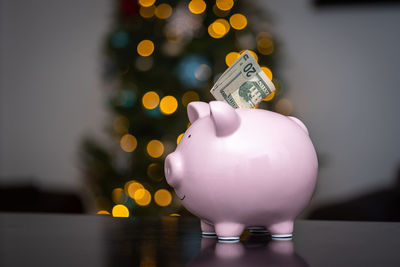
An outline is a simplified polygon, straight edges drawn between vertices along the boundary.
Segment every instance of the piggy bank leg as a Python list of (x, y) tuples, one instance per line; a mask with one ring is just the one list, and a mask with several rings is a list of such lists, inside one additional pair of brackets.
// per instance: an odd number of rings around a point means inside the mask
[(292, 240), (293, 224), (294, 224), (292, 220), (288, 221), (286, 221), (277, 223), (269, 226), (268, 229), (269, 230), (271, 234), (271, 238), (274, 240)]
[(232, 243), (239, 242), (240, 238), (240, 236), (242, 233), (245, 227), (243, 224), (237, 223), (227, 222), (223, 222), (221, 223), (216, 223), (215, 226), (216, 233), (218, 237), (219, 242)]
[(201, 219), (200, 225), (201, 223), (202, 236), (205, 237), (216, 237), (216, 235), (215, 231), (214, 226), (202, 220)]

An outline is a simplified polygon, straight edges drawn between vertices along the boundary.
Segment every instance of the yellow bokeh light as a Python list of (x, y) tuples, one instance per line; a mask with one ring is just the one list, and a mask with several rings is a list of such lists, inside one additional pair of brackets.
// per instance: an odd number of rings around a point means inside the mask
[(228, 67), (232, 65), (240, 56), (240, 54), (236, 52), (231, 52), (227, 54), (225, 58), (225, 61)]
[(274, 91), (266, 97), (263, 101), (270, 101), (274, 98), (275, 94), (275, 91)]
[(214, 31), (212, 25), (214, 24), (210, 24), (208, 28), (208, 32), (211, 37), (217, 39), (224, 37), (222, 36), (224, 35), (219, 35), (216, 33)]
[(112, 198), (115, 204), (119, 204), (123, 202), (124, 201), (125, 193), (124, 195), (124, 190), (121, 188), (116, 188), (112, 190)]
[(157, 107), (159, 103), (160, 99), (158, 94), (157, 93), (153, 91), (148, 91), (150, 92), (145, 93), (142, 98), (142, 102), (143, 106), (147, 109), (153, 109)]
[(221, 36), (225, 34), (226, 33), (225, 28), (223, 24), (219, 22), (215, 22), (211, 24), (211, 26), (213, 30), (217, 35), (221, 35)]
[(156, 9), (155, 6), (151, 5), (153, 6), (145, 7), (140, 7), (139, 14), (144, 18), (149, 18), (153, 17)]
[(217, 20), (210, 24), (208, 28), (208, 32), (210, 36), (216, 39), (222, 38), (224, 36), (229, 32), (230, 26), (228, 22), (224, 19), (217, 19)]
[(151, 200), (151, 195), (149, 191), (145, 189), (140, 189), (136, 191), (134, 199), (137, 204), (141, 206), (146, 206), (150, 204)]
[(241, 30), (245, 28), (247, 25), (247, 19), (244, 15), (237, 13), (232, 15), (229, 20), (232, 27), (233, 28), (237, 30)]
[(225, 11), (230, 10), (233, 6), (234, 3), (233, 0), (217, 0), (216, 3), (217, 7), (221, 10)]
[(138, 200), (142, 199), (145, 194), (146, 189), (142, 188), (137, 190), (136, 191), (133, 198), (134, 200)]
[(257, 48), (260, 53), (264, 55), (269, 55), (273, 53), (274, 49), (274, 45), (272, 40), (268, 38), (260, 38), (257, 42)]
[(135, 182), (135, 180), (131, 180), (127, 182), (126, 182), (124, 186), (124, 189), (125, 193), (129, 195), (128, 193), (128, 189), (131, 183)]
[(170, 17), (172, 13), (172, 7), (168, 4), (163, 3), (163, 4), (158, 5), (155, 11), (155, 14), (157, 18), (162, 19), (166, 19)]
[(154, 49), (154, 43), (150, 40), (143, 40), (138, 44), (137, 49), (137, 51), (139, 55), (144, 56), (144, 57), (149, 56), (153, 53)]
[(129, 119), (123, 116), (118, 116), (114, 119), (113, 124), (113, 128), (116, 133), (121, 134), (127, 133), (129, 129)]
[(250, 50), (248, 50), (250, 54), (254, 57), (257, 62), (258, 62), (258, 56), (254, 51)]
[(156, 191), (154, 195), (154, 200), (158, 206), (165, 207), (169, 205), (171, 205), (170, 204), (172, 200), (172, 196), (170, 192), (168, 190), (164, 189), (159, 189), (161, 190)]
[(177, 145), (178, 145), (184, 134), (185, 133), (181, 133), (177, 138)]
[(132, 152), (136, 149), (137, 145), (137, 140), (133, 135), (129, 134), (125, 134), (121, 139), (120, 141), (120, 145), (123, 151), (124, 150), (126, 152)]
[(204, 12), (206, 8), (206, 3), (202, 0), (192, 0), (188, 5), (188, 9), (194, 14), (200, 14)]
[(262, 66), (261, 69), (272, 82), (273, 75), (272, 72), (268, 67)]
[(143, 185), (138, 182), (134, 181), (131, 181), (129, 184), (128, 189), (127, 187), (127, 192), (130, 197), (134, 199), (135, 194), (139, 189), (143, 189), (144, 188)]
[(175, 97), (171, 96), (166, 96), (162, 98), (160, 102), (160, 109), (163, 114), (168, 115), (169, 115), (175, 112), (178, 106), (178, 102)]
[(188, 128), (192, 125), (190, 124), (192, 123), (188, 122), (187, 127)]
[(147, 145), (147, 152), (150, 156), (154, 158), (158, 158), (162, 155), (164, 151), (164, 147), (163, 143), (158, 140), (151, 140)]
[(195, 101), (199, 101), (200, 99), (199, 94), (197, 92), (193, 91), (188, 91), (184, 93), (181, 100), (182, 100), (182, 105), (186, 107), (189, 103)]
[(140, 0), (138, 1), (140, 5), (144, 7), (148, 7), (152, 6), (155, 2), (155, 0)]
[(129, 211), (127, 207), (121, 204), (117, 204), (119, 205), (115, 205), (112, 210), (112, 216), (115, 217), (129, 217)]
[(180, 217), (181, 215), (177, 213), (172, 213), (168, 216), (175, 217)]
[(219, 23), (223, 25), (224, 27), (224, 33), (223, 33), (224, 35), (228, 33), (230, 29), (230, 25), (228, 21), (225, 19), (224, 19), (220, 18), (222, 19), (217, 19), (215, 22), (215, 23)]
[(102, 215), (110, 215), (110, 213), (108, 211), (104, 210), (99, 210), (97, 213), (97, 214)]

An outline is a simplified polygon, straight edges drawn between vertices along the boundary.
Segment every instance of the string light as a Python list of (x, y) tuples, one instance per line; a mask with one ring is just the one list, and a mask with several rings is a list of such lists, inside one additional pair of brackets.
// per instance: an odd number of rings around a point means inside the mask
[(195, 101), (199, 101), (200, 98), (198, 93), (194, 91), (188, 91), (184, 93), (181, 100), (182, 100), (182, 105), (186, 107), (189, 103)]
[(115, 205), (112, 210), (112, 216), (115, 217), (129, 217), (129, 211), (127, 207), (121, 204), (117, 204), (119, 205)]
[(221, 10), (225, 11), (230, 10), (233, 6), (233, 0), (217, 0), (216, 3), (217, 7)]
[(170, 17), (172, 13), (172, 7), (168, 4), (163, 3), (163, 4), (158, 5), (155, 11), (155, 14), (157, 18), (162, 19), (166, 19)]
[(154, 43), (150, 40), (143, 40), (138, 44), (137, 49), (138, 54), (145, 57), (145, 56), (149, 56), (153, 53), (154, 49)]
[(147, 152), (149, 155), (150, 156), (154, 158), (158, 158), (163, 154), (164, 150), (164, 145), (158, 140), (151, 140), (147, 145)]
[(274, 49), (273, 41), (271, 39), (267, 38), (260, 38), (257, 42), (257, 48), (260, 53), (264, 55), (269, 55), (273, 53)]
[(126, 182), (124, 186), (124, 190), (127, 195), (130, 195), (128, 193), (128, 189), (131, 183), (135, 182), (135, 180), (131, 180), (127, 182)]
[(206, 3), (202, 0), (192, 0), (188, 5), (188, 9), (194, 14), (200, 14), (204, 12), (206, 8)]
[(228, 21), (225, 19), (219, 18), (221, 19), (217, 19), (215, 22), (218, 26), (218, 24), (222, 24), (224, 27), (222, 31), (223, 36), (224, 35), (228, 33), (230, 29), (230, 25)]
[(135, 194), (137, 190), (145, 188), (143, 186), (143, 185), (138, 182), (134, 181), (130, 181), (127, 190), (128, 195), (133, 199), (134, 199)]
[(240, 57), (240, 54), (236, 52), (231, 52), (227, 54), (225, 58), (226, 65), (229, 67), (230, 66)]
[(110, 213), (108, 211), (104, 210), (99, 210), (97, 213), (97, 214), (102, 215), (110, 215)]
[(181, 133), (177, 138), (177, 145), (178, 145), (184, 134), (185, 133)]
[(142, 102), (143, 106), (147, 109), (153, 109), (157, 107), (159, 103), (160, 99), (158, 94), (157, 93), (153, 91), (148, 91), (150, 92), (145, 93), (142, 98)]
[(124, 190), (121, 188), (116, 188), (112, 190), (112, 198), (115, 204), (119, 204), (123, 202), (124, 200), (124, 195), (125, 197)]
[(217, 19), (217, 20), (210, 24), (208, 28), (208, 32), (210, 36), (216, 39), (222, 38), (224, 36), (229, 32), (230, 26), (228, 22), (224, 19)]
[(261, 65), (261, 69), (272, 82), (273, 75), (272, 72), (268, 67), (262, 66)]
[(254, 51), (250, 50), (249, 49), (249, 53), (254, 57), (257, 62), (258, 62), (258, 56)]
[(266, 97), (263, 101), (270, 101), (274, 98), (275, 94), (276, 91), (274, 91)]
[(124, 150), (126, 152), (132, 152), (136, 149), (137, 145), (137, 140), (133, 135), (129, 134), (125, 134), (121, 139), (120, 141), (120, 145), (123, 151)]
[(211, 37), (217, 39), (224, 37), (222, 35), (218, 35), (218, 34), (214, 32), (212, 25), (211, 23), (208, 28), (208, 32)]
[(163, 114), (168, 115), (169, 115), (175, 112), (178, 106), (178, 102), (175, 97), (171, 96), (166, 96), (162, 98), (160, 102), (160, 109)]
[(153, 6), (145, 7), (140, 7), (139, 14), (144, 18), (149, 18), (153, 17), (156, 9), (155, 6), (151, 5)]
[(213, 31), (218, 35), (224, 36), (222, 35), (224, 35), (226, 31), (225, 32), (225, 28), (223, 24), (219, 22), (215, 22), (211, 24)]
[(170, 204), (172, 200), (172, 196), (170, 192), (168, 190), (164, 189), (161, 189), (157, 191), (156, 192), (154, 195), (154, 200), (158, 206), (165, 207), (169, 205), (171, 205)]
[(151, 200), (151, 195), (149, 191), (145, 189), (138, 189), (135, 193), (134, 198), (135, 202), (139, 205), (142, 206), (146, 206), (150, 204)]
[(133, 198), (135, 199), (133, 200), (137, 200), (142, 199), (145, 194), (146, 189), (142, 188), (137, 190), (136, 191)]
[(155, 0), (140, 0), (138, 1), (140, 5), (144, 7), (148, 7), (152, 6), (155, 2)]
[(172, 213), (168, 216), (175, 217), (180, 217), (181, 215), (177, 213)]
[(232, 27), (233, 28), (237, 30), (241, 30), (245, 28), (247, 25), (247, 18), (243, 15), (239, 13), (235, 14), (233, 14), (230, 18), (230, 24)]

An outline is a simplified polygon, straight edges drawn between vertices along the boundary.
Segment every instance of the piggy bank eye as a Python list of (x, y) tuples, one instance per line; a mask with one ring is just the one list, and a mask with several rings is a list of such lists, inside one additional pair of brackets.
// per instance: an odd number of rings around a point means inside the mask
[(192, 137), (191, 136), (191, 134), (189, 134), (188, 138)]

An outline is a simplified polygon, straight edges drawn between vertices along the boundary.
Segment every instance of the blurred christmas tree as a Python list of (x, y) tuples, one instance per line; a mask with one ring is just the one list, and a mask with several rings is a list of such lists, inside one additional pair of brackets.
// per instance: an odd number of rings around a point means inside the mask
[(187, 104), (192, 101), (209, 101), (213, 99), (209, 91), (214, 82), (223, 71), (238, 58), (241, 52), (247, 49), (251, 51), (267, 75), (274, 81), (277, 91), (265, 99), (258, 108), (272, 108), (280, 91), (275, 79), (272, 79), (273, 60), (276, 48), (269, 31), (269, 25), (265, 18), (265, 13), (260, 14), (256, 7), (251, 6), (251, 2), (226, 0), (209, 1), (197, 0), (188, 1), (120, 0), (115, 2), (115, 19), (111, 31), (107, 37), (105, 49), (107, 60), (105, 75), (107, 79), (113, 81), (114, 87), (109, 95), (109, 103), (113, 116), (108, 129), (112, 139), (107, 145), (88, 139), (83, 143), (82, 154), (85, 174), (96, 196), (96, 206), (100, 213), (112, 213), (116, 216), (186, 214), (176, 196), (166, 182), (163, 172), (163, 159), (175, 149), (180, 136), (188, 126), (186, 111)]

